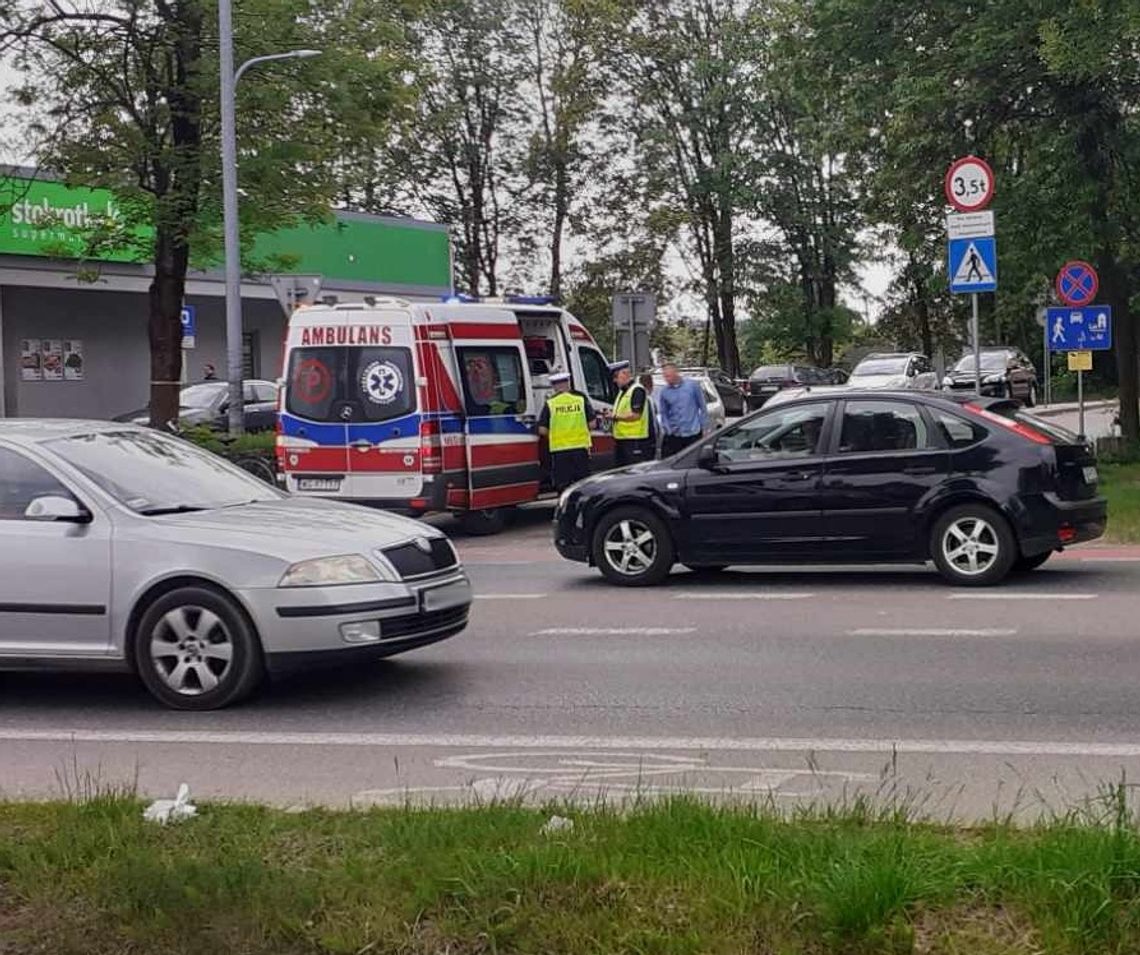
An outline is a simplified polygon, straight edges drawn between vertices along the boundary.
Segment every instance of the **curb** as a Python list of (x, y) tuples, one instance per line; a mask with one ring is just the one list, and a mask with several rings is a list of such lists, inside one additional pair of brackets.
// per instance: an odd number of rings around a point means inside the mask
[[(1037, 406), (1031, 409), (1031, 413), (1044, 417), (1049, 417), (1078, 412), (1080, 406), (1075, 402), (1070, 403), (1056, 404), (1045, 406)], [(1115, 398), (1085, 402), (1085, 408), (1086, 412), (1115, 406), (1117, 403)]]

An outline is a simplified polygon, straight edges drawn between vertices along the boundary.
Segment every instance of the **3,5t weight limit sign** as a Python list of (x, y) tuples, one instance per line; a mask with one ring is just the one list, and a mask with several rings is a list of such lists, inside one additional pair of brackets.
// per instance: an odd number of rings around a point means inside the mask
[(987, 207), (993, 198), (994, 188), (994, 175), (992, 169), (984, 160), (974, 156), (968, 156), (956, 160), (947, 171), (944, 185), (947, 200), (953, 207), (962, 212), (970, 212), (979, 211)]

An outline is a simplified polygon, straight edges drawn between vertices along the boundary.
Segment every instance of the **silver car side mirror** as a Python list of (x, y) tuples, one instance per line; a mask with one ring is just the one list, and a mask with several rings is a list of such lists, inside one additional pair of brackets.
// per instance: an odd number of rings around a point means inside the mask
[(25, 519), (39, 521), (51, 521), (77, 523), (88, 523), (91, 519), (91, 514), (74, 500), (70, 498), (57, 495), (45, 495), (31, 500), (24, 513)]

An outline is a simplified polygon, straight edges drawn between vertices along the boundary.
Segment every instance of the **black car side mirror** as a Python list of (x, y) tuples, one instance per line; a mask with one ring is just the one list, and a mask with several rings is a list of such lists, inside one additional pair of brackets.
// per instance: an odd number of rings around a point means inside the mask
[(699, 450), (696, 462), (697, 467), (707, 470), (713, 471), (718, 469), (720, 465), (720, 455), (713, 443), (709, 443), (701, 446)]

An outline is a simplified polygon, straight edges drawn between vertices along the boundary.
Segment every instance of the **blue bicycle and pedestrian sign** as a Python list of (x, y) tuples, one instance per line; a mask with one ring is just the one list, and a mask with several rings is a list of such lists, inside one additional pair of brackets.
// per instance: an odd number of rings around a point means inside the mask
[(1096, 270), (1085, 261), (1075, 260), (1065, 264), (1057, 275), (1055, 286), (1058, 297), (1066, 305), (1080, 307), (1092, 305), (1099, 288), (1099, 280)]
[(1111, 350), (1112, 346), (1112, 308), (1106, 305), (1094, 305), (1082, 307), (1048, 307), (1046, 314), (1046, 325), (1050, 352)]
[(196, 320), (196, 306), (192, 305), (184, 305), (181, 310), (182, 342), (182, 348), (187, 349), (192, 349), (196, 347), (196, 335), (197, 331)]

